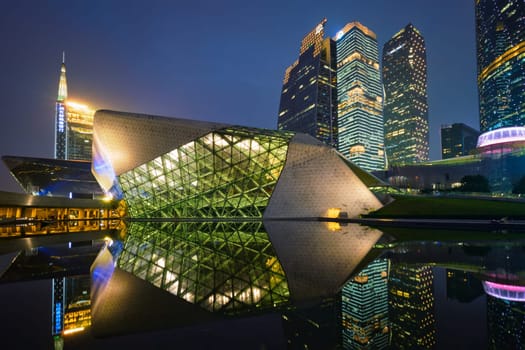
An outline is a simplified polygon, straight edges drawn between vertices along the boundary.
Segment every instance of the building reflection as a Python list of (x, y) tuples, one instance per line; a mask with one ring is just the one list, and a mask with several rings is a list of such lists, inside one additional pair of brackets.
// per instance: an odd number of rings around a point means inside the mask
[(435, 347), (436, 343), (436, 328), (434, 310), (433, 277), (432, 268), (428, 265), (416, 264), (392, 263), (389, 285), (389, 293), (390, 315), (392, 327), (392, 347), (395, 349), (430, 349)]
[(447, 298), (450, 299), (456, 300), (462, 303), (467, 303), (471, 302), (480, 296), (484, 294), (483, 288), (480, 281), (470, 272), (453, 269), (446, 269), (446, 282)]
[(344, 349), (384, 349), (389, 345), (390, 331), (388, 292), (389, 261), (386, 259), (376, 259), (344, 285), (342, 291), (341, 315), (342, 321), (342, 341)]
[(487, 296), (487, 317), (489, 340), (488, 349), (523, 349), (525, 342), (525, 303), (497, 298), (491, 296)]
[(286, 339), (286, 344), (288, 349), (338, 349), (341, 345), (341, 293), (331, 298), (325, 298), (320, 302), (312, 306), (297, 308), (291, 308), (282, 314), (282, 320), (283, 328)]
[[(29, 269), (38, 261), (43, 268), (56, 256), (69, 269), (46, 271), (45, 277), (53, 279), (52, 333), (56, 336), (57, 348), (70, 336), (87, 331), (95, 336), (106, 336), (190, 325), (280, 311), (288, 349), (429, 349), (443, 346), (438, 343), (434, 292), (436, 284), (446, 285), (447, 298), (443, 300), (444, 304), (479, 300), (481, 283), (486, 289), (488, 342), (491, 349), (519, 348), (523, 342), (525, 304), (514, 300), (523, 289), (523, 269), (521, 260), (522, 242), (504, 242), (485, 244), (432, 243), (427, 245), (413, 242), (388, 248), (383, 243), (372, 249), (382, 232), (357, 225), (342, 225), (336, 230), (324, 223), (306, 222), (163, 222), (129, 222), (123, 244), (117, 242), (85, 247), (85, 259), (67, 260), (82, 251), (67, 253), (68, 247), (34, 249), (34, 256), (21, 253), (3, 277), (7, 282), (24, 279), (21, 266), (33, 277), (43, 278)], [(88, 266), (95, 260), (89, 276), (77, 271), (74, 266)], [(436, 274), (434, 268), (446, 269), (446, 274)], [(178, 322), (169, 323), (174, 316)], [(145, 287), (147, 293), (138, 292)], [(147, 324), (142, 321), (149, 316)]]
[(40, 197), (14, 193), (0, 192), (0, 238), (25, 237), (59, 233), (65, 233), (98, 231), (119, 228), (121, 223), (120, 219), (126, 215), (125, 203), (121, 203), (99, 200), (77, 199), (70, 199), (54, 197)]
[(90, 275), (82, 275), (78, 276), (66, 277), (52, 279), (52, 303), (53, 307), (52, 318), (52, 336), (61, 336), (84, 331), (91, 326), (91, 300), (90, 296), (91, 284), (91, 280)]

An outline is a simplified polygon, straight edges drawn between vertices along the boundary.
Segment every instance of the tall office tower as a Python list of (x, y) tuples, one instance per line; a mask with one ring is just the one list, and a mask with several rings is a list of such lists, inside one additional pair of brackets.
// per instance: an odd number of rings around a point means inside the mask
[(66, 76), (65, 57), (63, 54), (63, 58), (60, 71), (60, 75), (58, 93), (56, 104), (55, 119), (55, 145), (54, 158), (59, 159), (66, 159), (67, 137), (66, 111), (65, 104), (67, 97), (67, 83)]
[(336, 36), (338, 111), (338, 151), (348, 159), (357, 165), (368, 171), (384, 169), (385, 164), (384, 155), (383, 92), (379, 68), (379, 55), (378, 45), (375, 33), (357, 21), (347, 24)]
[(66, 159), (73, 160), (91, 160), (92, 151), (93, 125), (94, 115), (95, 111), (88, 106), (68, 100), (66, 103), (67, 127), (67, 146)]
[(390, 331), (390, 325), (388, 317), (388, 285), (389, 263), (388, 259), (376, 259), (357, 275), (343, 286), (342, 293), (341, 322), (342, 320), (342, 340), (344, 349), (384, 349), (389, 345)]
[(455, 124), (441, 126), (441, 137), (442, 159), (446, 159), (468, 155), (471, 151), (475, 149), (477, 144), (477, 140), (480, 134), (478, 131), (462, 123), (453, 123)]
[(480, 131), (485, 132), (503, 127), (518, 126), (525, 126), (525, 2), (521, 0), (477, 0), (475, 4), (477, 44), (477, 69), (480, 115)]
[(329, 38), (324, 38), (324, 26), (327, 19), (323, 19), (313, 30), (306, 35), (302, 41), (298, 60), (286, 69), (282, 89), (279, 109), (278, 124), (278, 130), (287, 130), (307, 133), (328, 145), (337, 147), (337, 103), (335, 61), (335, 42)]
[(390, 305), (389, 316), (391, 320), (392, 336), (392, 348), (399, 349), (427, 349), (435, 347), (436, 341), (436, 331), (434, 311), (433, 278), (432, 268), (427, 265), (419, 265), (396, 263), (392, 263), (389, 282), (389, 301)]
[(424, 39), (421, 34), (412, 24), (408, 24), (384, 44), (382, 62), (383, 69), (382, 73), (385, 92), (384, 113), (384, 126), (386, 155), (388, 164), (397, 165), (416, 163), (429, 160), (429, 132), (427, 90), (427, 72), (426, 51)]
[(61, 69), (56, 107), (55, 124), (55, 155), (55, 159), (81, 160), (91, 160), (92, 149), (93, 127), (94, 110), (88, 106), (68, 100), (65, 62), (63, 57)]

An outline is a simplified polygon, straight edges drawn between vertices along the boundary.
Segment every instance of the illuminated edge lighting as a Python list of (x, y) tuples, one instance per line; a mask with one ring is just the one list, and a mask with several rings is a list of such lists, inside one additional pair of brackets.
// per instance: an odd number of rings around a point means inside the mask
[(79, 328), (74, 328), (63, 331), (63, 335), (66, 335), (80, 332), (85, 330), (85, 327), (77, 327)]
[(485, 293), (491, 296), (496, 298), (510, 301), (525, 302), (525, 286), (506, 285), (487, 281), (482, 281), (483, 286)]
[[(500, 144), (510, 142), (521, 141), (525, 141), (525, 127), (507, 127), (505, 128), (501, 128), (489, 131), (482, 134), (478, 137), (477, 148), (484, 147), (491, 145)], [(507, 136), (503, 136), (503, 134), (507, 134)]]

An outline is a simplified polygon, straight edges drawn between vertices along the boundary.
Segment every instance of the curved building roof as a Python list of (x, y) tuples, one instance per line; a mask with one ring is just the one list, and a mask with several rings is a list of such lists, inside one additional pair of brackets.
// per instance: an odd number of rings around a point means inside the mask
[(97, 111), (94, 122), (93, 173), (103, 188), (125, 199), (133, 217), (260, 217), (271, 218), (298, 217), (323, 217), (333, 208), (351, 217), (379, 208), (382, 204), (368, 188), (371, 176), (366, 177), (366, 184), (362, 179), (365, 173), (352, 168), (334, 149), (305, 134), (171, 118), (111, 111)]
[(492, 282), (486, 281), (482, 282), (485, 292), (491, 296), (500, 299), (512, 301), (525, 302), (525, 286), (508, 285)]

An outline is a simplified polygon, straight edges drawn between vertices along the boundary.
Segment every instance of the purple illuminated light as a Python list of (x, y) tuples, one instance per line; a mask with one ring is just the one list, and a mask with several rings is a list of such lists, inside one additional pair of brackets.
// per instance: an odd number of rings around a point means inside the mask
[(525, 127), (506, 127), (486, 132), (479, 136), (477, 143), (477, 148), (482, 147), (499, 144), (511, 142), (521, 141), (525, 141)]
[(505, 300), (521, 302), (525, 302), (525, 286), (506, 285), (487, 281), (482, 282), (485, 292), (487, 294), (496, 298)]

